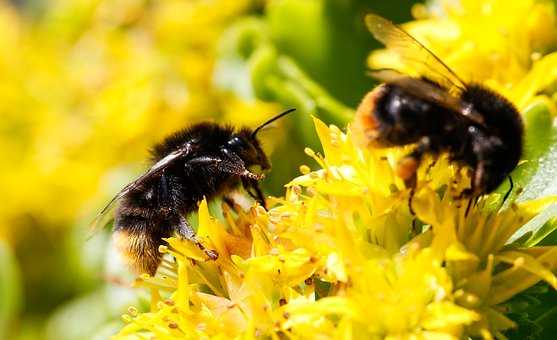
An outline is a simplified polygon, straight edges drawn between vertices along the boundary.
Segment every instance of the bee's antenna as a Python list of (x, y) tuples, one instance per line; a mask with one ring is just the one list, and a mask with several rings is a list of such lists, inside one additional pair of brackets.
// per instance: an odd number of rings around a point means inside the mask
[(296, 108), (291, 108), (275, 116), (262, 124), (256, 128), (253, 132), (251, 136), (254, 138), (255, 138), (256, 134), (264, 127), (275, 121), (292, 112), (296, 110)]

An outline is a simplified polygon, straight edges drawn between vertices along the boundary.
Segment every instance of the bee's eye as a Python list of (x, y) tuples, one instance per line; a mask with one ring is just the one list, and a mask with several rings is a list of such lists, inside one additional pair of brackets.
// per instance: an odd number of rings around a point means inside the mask
[(245, 141), (238, 137), (233, 137), (233, 138), (229, 140), (227, 144), (231, 147), (235, 149), (243, 149), (247, 148)]

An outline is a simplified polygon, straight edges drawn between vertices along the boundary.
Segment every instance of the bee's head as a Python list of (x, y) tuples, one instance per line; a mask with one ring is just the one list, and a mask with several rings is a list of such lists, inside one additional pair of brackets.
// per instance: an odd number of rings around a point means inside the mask
[(295, 110), (296, 109), (290, 109), (270, 119), (258, 127), (254, 130), (247, 128), (242, 129), (238, 132), (232, 135), (231, 139), (227, 143), (229, 148), (234, 152), (245, 162), (247, 166), (260, 166), (262, 170), (268, 170), (271, 166), (266, 154), (265, 154), (257, 137), (257, 133), (261, 131), (261, 129), (278, 119)]
[(231, 136), (227, 143), (227, 146), (242, 159), (247, 166), (260, 166), (262, 170), (266, 170), (270, 169), (270, 163), (266, 155), (261, 147), (261, 144), (253, 134), (251, 129), (244, 128)]

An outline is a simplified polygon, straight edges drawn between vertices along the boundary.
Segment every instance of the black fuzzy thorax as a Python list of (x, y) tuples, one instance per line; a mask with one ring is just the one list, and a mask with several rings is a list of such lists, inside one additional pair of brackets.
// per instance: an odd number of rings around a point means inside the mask
[(208, 123), (201, 123), (180, 131), (166, 138), (160, 143), (155, 145), (151, 150), (153, 164), (160, 160), (169, 154), (183, 147), (187, 143), (191, 143), (192, 151), (188, 155), (165, 170), (163, 175), (154, 178), (143, 186), (132, 192), (123, 199), (120, 210), (120, 215), (133, 216), (140, 216), (153, 221), (167, 220), (172, 223), (178, 214), (185, 215), (196, 209), (197, 203), (204, 198), (210, 199), (228, 188), (237, 184), (237, 179), (219, 171), (217, 166), (192, 165), (187, 162), (200, 156), (209, 157), (218, 157), (221, 148), (231, 137), (234, 131), (231, 127)]
[(521, 157), (523, 145), (523, 127), (521, 116), (512, 103), (498, 94), (480, 85), (471, 84), (464, 89), (459, 98), (463, 105), (468, 105), (482, 117), (484, 122), (480, 124), (464, 116), (461, 112), (457, 112), (431, 101), (426, 100), (409, 92), (393, 83), (386, 83), (381, 86), (372, 114), (378, 122), (376, 141), (385, 146), (401, 146), (420, 142), (424, 137), (428, 137), (427, 153), (435, 155), (446, 151), (452, 161), (476, 169), (481, 165), (483, 174), (481, 188), (483, 192), (491, 192), (502, 182), (517, 165)]
[(191, 159), (207, 152), (218, 152), (218, 148), (225, 144), (231, 137), (235, 130), (230, 126), (211, 123), (200, 123), (187, 128), (183, 129), (167, 137), (161, 142), (155, 145), (151, 150), (151, 158), (154, 163), (174, 151), (184, 146), (185, 143), (192, 142), (198, 146), (191, 155)]

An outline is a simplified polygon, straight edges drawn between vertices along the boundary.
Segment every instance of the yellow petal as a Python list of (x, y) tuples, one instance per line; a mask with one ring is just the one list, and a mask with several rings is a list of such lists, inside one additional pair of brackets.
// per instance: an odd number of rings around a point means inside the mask
[(481, 319), (480, 315), (473, 311), (456, 305), (448, 301), (427, 305), (426, 315), (422, 321), (422, 326), (429, 330), (436, 330), (454, 326), (471, 324), (473, 322)]

